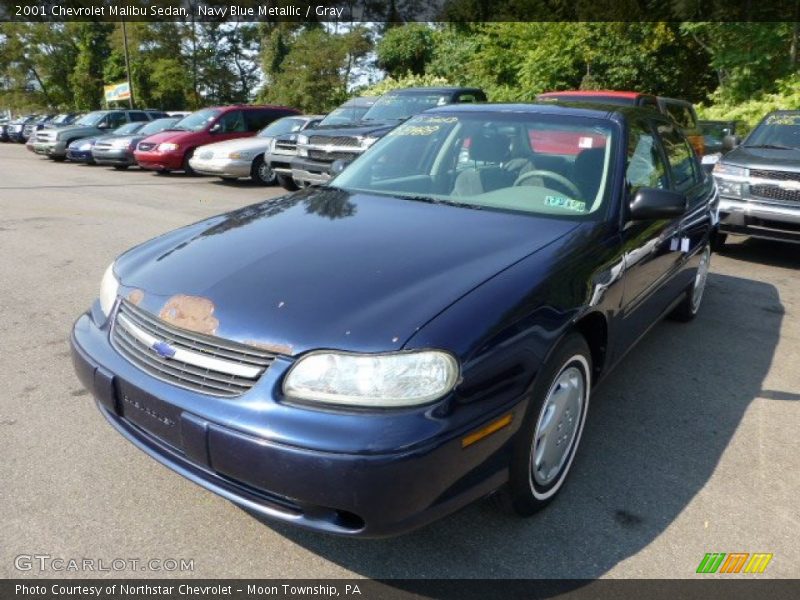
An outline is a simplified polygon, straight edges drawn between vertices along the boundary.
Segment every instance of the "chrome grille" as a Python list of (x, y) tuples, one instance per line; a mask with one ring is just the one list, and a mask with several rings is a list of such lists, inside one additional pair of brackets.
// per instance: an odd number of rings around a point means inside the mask
[(777, 171), (756, 169), (751, 169), (749, 172), (751, 177), (763, 179), (768, 179), (782, 181), (800, 181), (800, 172)]
[(158, 145), (154, 143), (142, 142), (140, 144), (139, 142), (137, 149), (141, 151), (148, 151), (152, 150)]
[(277, 140), (274, 147), (274, 152), (280, 151), (280, 153), (285, 154), (295, 154), (297, 146), (297, 141), (291, 141)]
[(762, 198), (790, 202), (800, 202), (800, 191), (783, 189), (777, 186), (758, 184), (760, 185), (752, 185), (750, 189), (752, 195)]
[(339, 159), (344, 160), (354, 160), (359, 154), (354, 152), (336, 151), (327, 152), (320, 150), (308, 149), (308, 155), (310, 159), (322, 161), (334, 161)]
[[(274, 359), (275, 354), (261, 349), (216, 337), (193, 332), (173, 326), (123, 299), (116, 316), (111, 337), (114, 347), (128, 360), (142, 370), (157, 378), (182, 388), (214, 396), (235, 397), (252, 388)], [(153, 340), (167, 344), (173, 352), (173, 357), (167, 357), (155, 350)]]
[(54, 141), (57, 136), (57, 132), (55, 132), (44, 130), (39, 130), (35, 135), (35, 142), (47, 142)]
[(332, 136), (316, 135), (310, 137), (309, 142), (310, 144), (319, 145), (328, 145), (348, 147), (360, 147), (361, 143), (357, 137), (349, 136)]

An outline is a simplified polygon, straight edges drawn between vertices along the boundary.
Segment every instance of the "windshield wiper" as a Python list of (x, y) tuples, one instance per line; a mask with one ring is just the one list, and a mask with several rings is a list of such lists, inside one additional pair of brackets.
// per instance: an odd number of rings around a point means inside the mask
[(796, 147), (789, 146), (776, 144), (756, 144), (752, 145), (748, 144), (743, 146), (747, 148), (771, 149), (794, 150), (800, 150), (800, 148)]
[(434, 204), (441, 204), (477, 210), (482, 210), (481, 206), (469, 203), (461, 202), (455, 200), (435, 198), (436, 197), (421, 195), (408, 195), (398, 194), (399, 197), (406, 199)]

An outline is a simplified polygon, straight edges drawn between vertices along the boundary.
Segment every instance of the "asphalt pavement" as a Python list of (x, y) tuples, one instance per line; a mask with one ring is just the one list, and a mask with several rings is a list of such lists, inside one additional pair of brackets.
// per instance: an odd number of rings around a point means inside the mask
[[(664, 322), (655, 327), (593, 395), (587, 427), (570, 479), (558, 500), (537, 516), (523, 521), (500, 513), (486, 500), (414, 533), (387, 540), (342, 539), (263, 522), (157, 464), (116, 433), (103, 419), (73, 373), (67, 339), (73, 321), (96, 297), (103, 270), (121, 251), (166, 231), (215, 214), (281, 195), (283, 190), (218, 180), (57, 163), (32, 155), (19, 144), (0, 145), (0, 577), (296, 577), (691, 578), (706, 552), (766, 552), (774, 555), (763, 577), (800, 578), (800, 445), (800, 247), (752, 240), (736, 241), (714, 257), (702, 312), (692, 324)], [(85, 559), (107, 567), (117, 558), (128, 562), (122, 571), (75, 572), (54, 569), (52, 559)], [(193, 569), (171, 571), (147, 569), (146, 561), (191, 560)]]

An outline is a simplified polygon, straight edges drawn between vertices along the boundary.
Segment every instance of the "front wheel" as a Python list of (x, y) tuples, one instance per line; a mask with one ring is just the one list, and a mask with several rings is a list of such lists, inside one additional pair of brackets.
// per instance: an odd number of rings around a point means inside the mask
[(300, 188), (296, 183), (291, 176), (283, 174), (277, 174), (276, 176), (278, 184), (286, 190), (289, 191), (296, 191)]
[(540, 370), (533, 387), (528, 409), (514, 443), (509, 482), (498, 494), (498, 499), (503, 507), (521, 516), (529, 516), (545, 507), (559, 492), (569, 472), (582, 435), (590, 398), (592, 365), (590, 350), (584, 336), (572, 332), (560, 342)]
[(700, 259), (694, 279), (692, 283), (687, 290), (684, 298), (681, 302), (669, 316), (676, 320), (686, 322), (693, 320), (698, 314), (703, 297), (710, 265), (711, 253), (711, 247), (707, 244), (701, 252)]
[(113, 168), (118, 171), (123, 171), (128, 169), (129, 167), (129, 165), (114, 165)]
[(193, 149), (186, 152), (184, 159), (182, 169), (186, 176), (196, 176), (196, 172), (191, 166), (189, 162), (193, 155), (194, 151)]
[(251, 169), (251, 178), (254, 183), (265, 186), (272, 185), (276, 182), (276, 175), (269, 165), (265, 161), (263, 156), (259, 156), (254, 159)]

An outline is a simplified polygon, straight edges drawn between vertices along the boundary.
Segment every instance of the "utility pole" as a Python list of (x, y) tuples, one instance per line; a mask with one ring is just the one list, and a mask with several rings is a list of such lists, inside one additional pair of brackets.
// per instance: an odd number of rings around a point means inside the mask
[(128, 43), (126, 23), (123, 17), (122, 24), (124, 47), (124, 52), (127, 81), (129, 88), (129, 106), (132, 110), (134, 106), (134, 92), (132, 84), (130, 68), (130, 64)]

